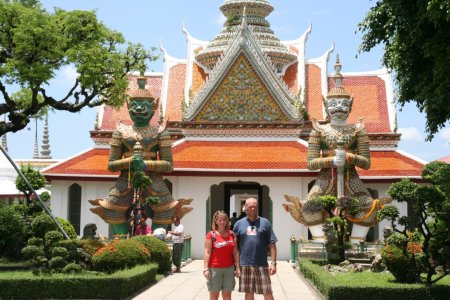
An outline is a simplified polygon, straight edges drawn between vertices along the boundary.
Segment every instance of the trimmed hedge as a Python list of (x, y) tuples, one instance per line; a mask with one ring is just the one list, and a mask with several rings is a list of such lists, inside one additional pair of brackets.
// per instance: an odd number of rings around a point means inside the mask
[(149, 263), (151, 260), (151, 256), (146, 247), (136, 240), (129, 239), (127, 240), (113, 240), (95, 253), (92, 259), (93, 270), (111, 273), (115, 272), (119, 270), (133, 267), (137, 265)]
[(35, 276), (29, 271), (14, 272), (14, 275), (7, 278), (0, 278), (0, 299), (123, 299), (138, 291), (150, 283), (156, 281), (156, 277), (158, 265), (153, 263), (151, 264), (141, 265), (131, 269), (121, 271), (111, 274), (101, 274), (94, 272), (85, 272), (81, 274), (42, 276)]
[(361, 299), (368, 300), (397, 300), (401, 299), (416, 300), (423, 300), (427, 299), (442, 300), (447, 299), (450, 292), (450, 286), (438, 284), (428, 287), (423, 284), (403, 284), (394, 282), (394, 277), (388, 273), (339, 273), (334, 276), (322, 269), (323, 262), (315, 262), (304, 259), (299, 260), (299, 269), (302, 274), (311, 281), (326, 299), (331, 300), (339, 300), (343, 299), (350, 300), (357, 300)]
[(142, 236), (135, 236), (130, 239), (135, 240), (143, 244), (147, 249), (150, 253), (151, 257), (151, 261), (158, 263), (159, 266), (158, 273), (163, 274), (170, 271), (172, 263), (171, 256), (171, 252), (166, 243), (156, 237), (150, 236), (140, 235)]

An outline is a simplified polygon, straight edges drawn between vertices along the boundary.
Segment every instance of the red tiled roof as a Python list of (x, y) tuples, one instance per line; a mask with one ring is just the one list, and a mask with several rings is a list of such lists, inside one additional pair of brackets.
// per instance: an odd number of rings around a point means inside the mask
[(181, 106), (184, 98), (184, 89), (186, 69), (186, 64), (179, 64), (169, 69), (169, 84), (167, 93), (166, 116), (170, 121), (182, 121), (182, 110)]
[(92, 148), (78, 155), (68, 159), (45, 170), (41, 173), (45, 176), (52, 175), (61, 176), (71, 176), (90, 177), (95, 176), (99, 177), (108, 176), (118, 176), (119, 172), (111, 172), (107, 170), (108, 159), (109, 155), (109, 149), (103, 148)]
[[(385, 81), (376, 75), (358, 76), (354, 76), (344, 75), (343, 85), (346, 91), (354, 97), (353, 100), (352, 110), (349, 116), (348, 123), (355, 123), (359, 118), (363, 118), (366, 130), (370, 133), (384, 133), (391, 132), (389, 120), (387, 99)], [(323, 107), (322, 101), (321, 78), (321, 69), (317, 66), (309, 63), (306, 67), (306, 99), (305, 104), (310, 118), (315, 118), (319, 120), (324, 120), (322, 111)], [(330, 76), (328, 82), (329, 89), (333, 89), (334, 83)]]
[(449, 156), (443, 157), (437, 160), (438, 161), (449, 163), (450, 163), (450, 154)]
[[(388, 108), (385, 81), (379, 77), (374, 75), (368, 76), (344, 76), (343, 85), (348, 93), (354, 97), (353, 100), (352, 110), (347, 121), (350, 123), (355, 123), (359, 118), (363, 117), (366, 130), (372, 133), (382, 133), (391, 132), (389, 121)], [(334, 83), (330, 77), (329, 82), (329, 89), (333, 88)]]
[(396, 151), (371, 151), (371, 166), (369, 170), (358, 169), (359, 175), (363, 177), (381, 176), (396, 177), (421, 177), (422, 170), (425, 165)]
[(230, 169), (238, 171), (241, 170), (295, 170), (306, 169), (306, 156), (307, 148), (303, 145), (294, 141), (286, 142), (276, 141), (270, 142), (256, 141), (252, 142), (238, 141), (185, 141), (174, 147), (173, 151), (174, 157), (174, 167), (180, 169)]
[[(307, 147), (295, 141), (269, 141), (265, 142), (225, 141), (183, 141), (173, 147), (173, 152), (175, 172), (190, 171), (192, 176), (197, 172), (207, 171), (212, 175), (229, 171), (238, 172), (249, 172), (253, 171), (279, 173), (287, 177), (294, 172), (300, 177), (302, 172), (309, 177), (306, 163)], [(118, 176), (118, 173), (108, 172), (107, 167), (109, 149), (93, 148), (44, 171), (43, 174), (48, 178), (67, 177), (96, 177), (101, 178)], [(396, 151), (372, 151), (371, 156), (371, 168), (367, 170), (358, 169), (359, 175), (367, 179), (374, 178), (388, 178), (410, 177), (419, 178), (424, 165)]]
[(310, 119), (314, 118), (318, 120), (322, 120), (323, 118), (322, 100), (321, 79), (321, 70), (318, 66), (311, 64), (306, 65), (306, 70), (305, 105), (307, 111)]
[(283, 77), (283, 79), (291, 91), (295, 94), (299, 93), (298, 92), (298, 80), (297, 76), (298, 70), (298, 63), (296, 63), (288, 67)]

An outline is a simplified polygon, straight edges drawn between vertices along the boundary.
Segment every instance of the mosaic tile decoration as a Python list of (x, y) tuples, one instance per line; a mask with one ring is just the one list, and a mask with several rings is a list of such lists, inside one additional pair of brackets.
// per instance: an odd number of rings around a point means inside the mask
[(286, 121), (287, 119), (280, 107), (268, 90), (250, 63), (242, 53), (236, 60), (225, 77), (219, 85), (214, 93), (205, 104), (197, 116), (195, 121), (263, 121), (267, 122), (282, 121)]

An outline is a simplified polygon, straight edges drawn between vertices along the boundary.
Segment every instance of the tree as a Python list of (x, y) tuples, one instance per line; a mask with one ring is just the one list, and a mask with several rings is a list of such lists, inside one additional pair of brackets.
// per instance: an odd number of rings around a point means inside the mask
[(398, 90), (398, 97), (397, 102), (403, 107), (406, 103), (414, 102), (420, 111), (426, 114), (426, 122), (427, 140), (432, 140), (434, 136), (450, 119), (450, 107), (447, 100), (450, 95), (450, 66), (447, 61), (450, 53), (450, 0), (378, 0), (375, 6), (371, 8), (363, 21), (359, 25), (359, 29), (363, 34), (363, 41), (360, 47), (360, 51), (368, 52), (377, 45), (382, 44), (385, 50), (382, 60), (383, 65), (395, 73), (395, 79)]
[(323, 227), (325, 232), (326, 240), (325, 246), (327, 251), (328, 260), (333, 263), (342, 263), (346, 258), (345, 250), (351, 247), (346, 241), (348, 237), (348, 223), (346, 219), (348, 217), (353, 217), (359, 213), (359, 202), (355, 199), (348, 197), (337, 198), (331, 195), (319, 196), (317, 200), (330, 217), (326, 219)]
[[(420, 282), (422, 270), (426, 271), (426, 284), (433, 284), (448, 274), (448, 263), (450, 259), (450, 190), (449, 186), (450, 178), (450, 164), (442, 162), (433, 162), (426, 165), (422, 173), (422, 178), (429, 184), (423, 185), (412, 182), (408, 179), (392, 184), (387, 193), (394, 199), (400, 202), (406, 202), (414, 208), (419, 221), (415, 233), (412, 224), (409, 224), (407, 217), (400, 217), (398, 209), (392, 206), (386, 206), (378, 212), (379, 220), (385, 219), (390, 221), (395, 234), (391, 239), (387, 239), (387, 255), (396, 260), (392, 262), (392, 267), (402, 265), (402, 270), (394, 270), (394, 276), (396, 271), (401, 277), (407, 273), (416, 273), (404, 278), (408, 283), (412, 280)], [(405, 263), (399, 264), (399, 260)], [(395, 226), (399, 224), (402, 228)]]
[[(146, 51), (141, 44), (126, 43), (122, 34), (109, 29), (97, 19), (96, 14), (91, 11), (65, 11), (57, 8), (52, 14), (43, 9), (38, 0), (0, 0), (0, 94), (4, 97), (0, 103), (0, 115), (7, 115), (8, 119), (0, 118), (0, 136), (8, 132), (15, 132), (22, 129), (44, 108), (77, 112), (86, 107), (94, 107), (105, 103), (117, 107), (125, 102), (125, 91), (128, 85), (128, 74), (132, 71), (145, 71), (147, 63), (158, 59), (154, 47)], [(60, 98), (53, 97), (48, 91), (48, 82), (57, 76), (59, 70), (67, 65), (75, 68), (78, 76), (66, 94)], [(19, 97), (14, 97), (11, 91), (16, 86), (20, 87)]]
[[(46, 181), (45, 177), (37, 170), (29, 165), (21, 166), (21, 173), (25, 176), (32, 187), (35, 191), (45, 187)], [(26, 198), (26, 205), (30, 205), (32, 201), (31, 199), (34, 192), (29, 188), (24, 179), (20, 176), (17, 176), (15, 184), (16, 184), (16, 188), (24, 194)], [(44, 198), (47, 198), (47, 192)]]

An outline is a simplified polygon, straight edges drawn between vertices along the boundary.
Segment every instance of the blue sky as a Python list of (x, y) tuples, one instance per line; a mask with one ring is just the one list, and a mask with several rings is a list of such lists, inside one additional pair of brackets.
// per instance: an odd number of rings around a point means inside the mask
[[(186, 41), (182, 31), (183, 22), (190, 35), (201, 40), (211, 40), (220, 30), (225, 19), (219, 9), (225, 0), (169, 0), (159, 1), (137, 0), (120, 1), (116, 0), (47, 0), (41, 1), (47, 10), (53, 11), (54, 6), (67, 10), (95, 10), (99, 19), (109, 28), (122, 32), (127, 40), (135, 43), (139, 42), (148, 47), (158, 47), (161, 42), (169, 55), (178, 58), (186, 58)], [(282, 40), (298, 39), (312, 24), (312, 30), (306, 45), (306, 59), (316, 58), (324, 54), (335, 42), (335, 50), (329, 65), (329, 72), (333, 73), (334, 54), (339, 53), (344, 72), (374, 71), (381, 68), (382, 47), (378, 47), (369, 53), (358, 54), (358, 48), (361, 42), (361, 35), (357, 30), (357, 24), (362, 21), (369, 8), (374, 5), (374, 1), (328, 0), (307, 1), (303, 0), (269, 0), (275, 10), (267, 18), (275, 34)], [(58, 112), (49, 114), (50, 143), (53, 158), (67, 158), (94, 146), (89, 136), (89, 132), (94, 126), (96, 110), (87, 108), (79, 113)], [(432, 142), (425, 142), (425, 116), (419, 113), (414, 105), (408, 105), (400, 112), (397, 106), (398, 127), (403, 136), (398, 148), (426, 161), (430, 161), (450, 155), (450, 125), (440, 131)], [(13, 158), (21, 159), (32, 158), (34, 147), (34, 123), (30, 123), (28, 127), (20, 132), (7, 134), (9, 152)], [(61, 95), (61, 90), (67, 90), (76, 75), (69, 67), (60, 71), (58, 78), (50, 82), (52, 95)], [(162, 72), (162, 59), (150, 65), (149, 71)], [(43, 122), (38, 124), (40, 148)]]

